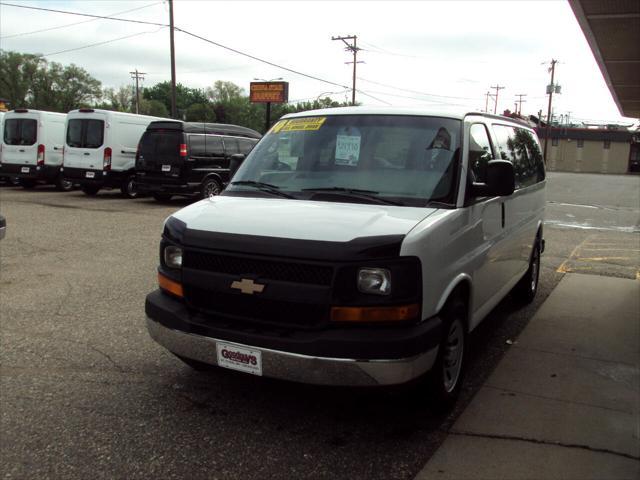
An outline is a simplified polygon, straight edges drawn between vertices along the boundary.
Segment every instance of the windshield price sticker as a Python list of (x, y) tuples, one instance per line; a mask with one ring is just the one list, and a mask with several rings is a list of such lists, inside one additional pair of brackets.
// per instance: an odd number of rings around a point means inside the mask
[(287, 121), (275, 132), (304, 131), (316, 131), (320, 129), (323, 124), (326, 120), (326, 117), (309, 117), (307, 118), (302, 118), (292, 119)]
[(337, 135), (336, 144), (335, 164), (337, 165), (356, 166), (359, 161), (361, 138), (360, 136)]

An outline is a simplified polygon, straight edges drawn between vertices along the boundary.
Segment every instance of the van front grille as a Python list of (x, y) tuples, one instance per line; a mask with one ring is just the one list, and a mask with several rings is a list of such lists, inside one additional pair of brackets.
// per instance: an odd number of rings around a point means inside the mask
[(187, 250), (184, 254), (183, 266), (187, 268), (234, 275), (248, 275), (260, 278), (297, 283), (330, 286), (333, 278), (333, 268), (329, 266), (305, 263), (288, 262), (224, 255)]

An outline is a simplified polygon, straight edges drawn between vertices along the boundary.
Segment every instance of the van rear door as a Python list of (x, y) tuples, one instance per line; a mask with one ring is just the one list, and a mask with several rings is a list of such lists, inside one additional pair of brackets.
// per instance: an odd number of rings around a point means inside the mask
[(79, 112), (68, 116), (66, 132), (64, 156), (64, 163), (65, 167), (98, 170), (103, 170), (105, 131), (106, 120), (104, 114), (99, 112), (94, 112), (89, 109), (85, 112)]
[(136, 171), (144, 172), (150, 175), (161, 176), (171, 178), (179, 178), (182, 173), (187, 152), (183, 131), (170, 129), (159, 129), (157, 130), (148, 130), (142, 135), (136, 165)]
[(2, 163), (18, 164), (34, 166), (37, 164), (38, 150), (38, 139), (39, 117), (38, 113), (21, 113), (5, 118), (4, 124), (3, 143), (4, 141)]

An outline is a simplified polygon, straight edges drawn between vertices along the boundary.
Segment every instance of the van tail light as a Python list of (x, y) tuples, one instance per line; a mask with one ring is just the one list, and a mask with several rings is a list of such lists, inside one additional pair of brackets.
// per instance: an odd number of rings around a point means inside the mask
[(180, 148), (179, 153), (180, 157), (187, 157), (187, 145), (185, 144), (180, 144)]
[(104, 149), (103, 163), (103, 170), (105, 171), (109, 171), (111, 170), (112, 150), (110, 147), (108, 147)]
[(37, 150), (37, 166), (44, 166), (45, 158), (45, 146), (41, 144), (39, 144)]

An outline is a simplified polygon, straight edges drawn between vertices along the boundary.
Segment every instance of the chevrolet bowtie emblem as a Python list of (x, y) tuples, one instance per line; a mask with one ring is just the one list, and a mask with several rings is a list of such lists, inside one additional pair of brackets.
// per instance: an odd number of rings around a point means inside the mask
[(235, 281), (231, 284), (231, 288), (235, 289), (239, 289), (243, 294), (247, 294), (251, 295), (255, 293), (260, 293), (264, 290), (265, 286), (264, 284), (260, 284), (256, 283), (251, 279), (243, 279), (240, 281)]

